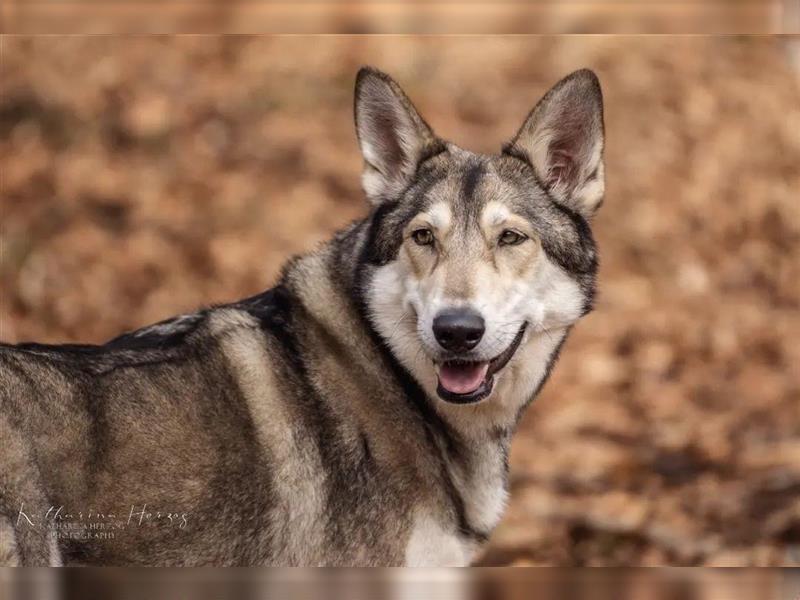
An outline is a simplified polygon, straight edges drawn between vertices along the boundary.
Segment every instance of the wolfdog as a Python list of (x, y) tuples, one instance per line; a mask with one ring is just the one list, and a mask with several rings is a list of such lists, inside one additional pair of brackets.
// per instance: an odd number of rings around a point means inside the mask
[(474, 154), (436, 136), (395, 81), (375, 68), (361, 68), (355, 84), (355, 126), (364, 161), (363, 186), (372, 210), (311, 253), (288, 261), (276, 286), (250, 298), (173, 318), (114, 338), (103, 345), (47, 345), (32, 343), (0, 345), (0, 563), (8, 565), (469, 565), (505, 511), (509, 444), (520, 416), (544, 384), (572, 325), (592, 308), (598, 260), (589, 222), (604, 196), (602, 89), (593, 71), (579, 70), (560, 81), (536, 104), (514, 136), (497, 155)]

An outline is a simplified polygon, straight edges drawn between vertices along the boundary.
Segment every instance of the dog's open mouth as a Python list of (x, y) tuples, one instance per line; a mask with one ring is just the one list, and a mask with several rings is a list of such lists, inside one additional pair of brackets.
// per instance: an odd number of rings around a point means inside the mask
[(437, 393), (443, 400), (454, 403), (463, 404), (475, 403), (491, 395), (494, 383), (494, 375), (505, 367), (516, 351), (522, 340), (527, 324), (523, 323), (518, 333), (508, 348), (495, 358), (489, 361), (474, 362), (461, 360), (448, 360), (438, 365), (438, 382)]

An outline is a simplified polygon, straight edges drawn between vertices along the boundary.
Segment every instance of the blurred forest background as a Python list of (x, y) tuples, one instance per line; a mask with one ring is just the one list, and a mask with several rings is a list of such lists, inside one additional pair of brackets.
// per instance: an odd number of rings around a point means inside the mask
[(617, 34), (650, 33), (756, 34), (777, 33), (800, 33), (800, 4), (795, 0), (462, 0), (228, 0), (209, 0), (190, 2), (183, 0), (161, 0), (143, 5), (141, 0), (115, 0), (100, 2), (93, 0), (5, 0), (0, 6), (0, 31), (29, 34), (34, 33), (421, 33), (613, 33)]
[(594, 223), (602, 258), (598, 309), (577, 326), (548, 385), (526, 415), (513, 445), (510, 507), (481, 564), (620, 565), (649, 564), (797, 564), (800, 560), (800, 81), (787, 51), (787, 37), (193, 37), (4, 37), (0, 42), (0, 339), (6, 341), (101, 342), (119, 333), (210, 303), (230, 301), (266, 289), (288, 256), (308, 249), (367, 210), (359, 187), (360, 161), (352, 125), (352, 82), (360, 64), (374, 64), (396, 77), (440, 135), (475, 150), (497, 151), (545, 90), (569, 71), (586, 66), (596, 69), (605, 88), (608, 196)]

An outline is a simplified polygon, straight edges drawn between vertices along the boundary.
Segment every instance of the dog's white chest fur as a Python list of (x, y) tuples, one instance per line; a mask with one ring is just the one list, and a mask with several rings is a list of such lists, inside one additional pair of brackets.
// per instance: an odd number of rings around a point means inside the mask
[[(504, 483), (504, 469), (501, 455), (488, 452), (477, 463), (477, 468), (468, 475), (452, 465), (450, 469), (454, 484), (464, 503), (464, 516), (470, 528), (483, 533), (490, 533), (502, 516), (506, 504), (507, 494)], [(415, 516), (414, 525), (406, 549), (406, 566), (468, 566), (475, 557), (480, 547), (479, 542), (460, 534), (456, 523), (438, 521), (431, 513), (419, 510)]]
[(416, 515), (413, 529), (406, 548), (406, 559), (405, 566), (414, 567), (452, 567), (469, 565), (476, 550), (476, 544), (461, 537), (457, 532), (448, 530), (429, 515), (421, 512)]

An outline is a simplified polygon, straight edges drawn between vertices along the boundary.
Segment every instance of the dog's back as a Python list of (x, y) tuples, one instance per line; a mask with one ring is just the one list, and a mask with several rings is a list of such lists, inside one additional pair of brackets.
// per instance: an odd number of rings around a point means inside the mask
[[(403, 512), (415, 493), (405, 486), (416, 479), (407, 456), (403, 456), (397, 433), (387, 432), (380, 441), (376, 418), (347, 405), (347, 395), (356, 393), (368, 399), (379, 390), (365, 391), (338, 361), (351, 360), (336, 344), (331, 332), (305, 312), (301, 302), (282, 285), (252, 299), (174, 319), (119, 337), (102, 346), (5, 345), (0, 350), (0, 422), (5, 449), (0, 458), (0, 556), (5, 564), (76, 564), (224, 565), (273, 564), (401, 564), (404, 558)], [(407, 474), (380, 472), (380, 466), (407, 460)], [(395, 426), (414, 435), (395, 406)], [(391, 390), (383, 389), (389, 405)]]
[[(9, 446), (0, 459), (0, 499), (6, 519), (13, 521), (17, 553), (24, 564), (53, 563), (53, 540), (56, 535), (66, 555), (77, 562), (175, 564), (211, 562), (247, 562), (254, 557), (242, 556), (217, 533), (246, 528), (226, 506), (213, 506), (222, 486), (236, 495), (244, 510), (267, 515), (270, 495), (252, 485), (266, 466), (254, 438), (252, 421), (220, 347), (228, 330), (214, 333), (214, 322), (225, 321), (214, 310), (182, 324), (164, 324), (119, 338), (103, 346), (46, 346), (30, 344), (0, 349), (0, 425)], [(219, 516), (188, 528), (186, 514), (200, 511)], [(245, 489), (236, 489), (243, 480), (250, 482)]]

